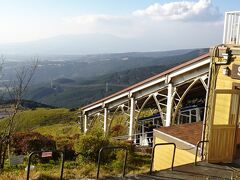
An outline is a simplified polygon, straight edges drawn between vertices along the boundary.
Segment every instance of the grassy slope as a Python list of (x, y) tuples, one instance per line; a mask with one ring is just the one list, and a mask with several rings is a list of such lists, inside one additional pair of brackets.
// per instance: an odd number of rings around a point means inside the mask
[[(38, 108), (34, 110), (28, 110), (20, 112), (16, 117), (16, 130), (19, 131), (23, 131), (37, 129), (35, 128), (56, 124), (63, 123), (61, 124), (77, 121), (77, 116), (76, 111), (71, 112), (67, 109), (63, 108), (55, 109)], [(0, 125), (1, 129), (3, 128), (6, 123), (6, 119), (4, 119), (0, 121)]]
[[(80, 130), (78, 124), (75, 122), (77, 117), (76, 112), (71, 112), (67, 109), (62, 108), (60, 109), (49, 109), (39, 108), (35, 110), (28, 110), (19, 114), (20, 117), (18, 119), (19, 123), (17, 125), (17, 130), (32, 130), (40, 133), (44, 135), (51, 136), (56, 140), (58, 145), (73, 143), (79, 138), (75, 135), (80, 135)], [(67, 179), (79, 178), (88, 177), (94, 177), (95, 175), (96, 167), (95, 163), (91, 163), (83, 164), (83, 162), (75, 161), (67, 161), (65, 164), (64, 177)], [(31, 177), (34, 178), (44, 175), (43, 179), (53, 178), (53, 177), (57, 178), (59, 174), (59, 162), (56, 164), (36, 164), (37, 169), (31, 172)], [(142, 173), (146, 172), (149, 168), (149, 164), (150, 156), (136, 154), (131, 161), (132, 163), (128, 166), (127, 173)], [(4, 173), (0, 175), (0, 179), (25, 179), (26, 173), (24, 169), (26, 166), (26, 161), (25, 164), (15, 168), (7, 166), (5, 169)], [(114, 164), (107, 166), (102, 169), (101, 175), (118, 174), (120, 173), (119, 169), (116, 170), (116, 168)], [(113, 126), (123, 121), (127, 117), (120, 117), (116, 116), (118, 121), (113, 123)]]
[(77, 123), (71, 122), (70, 123), (66, 123), (62, 124), (63, 123), (50, 125), (49, 126), (45, 126), (34, 129), (35, 132), (38, 132), (44, 135), (49, 135), (54, 137), (55, 138), (60, 137), (58, 138), (71, 137), (76, 134), (80, 134), (80, 132), (79, 125)]

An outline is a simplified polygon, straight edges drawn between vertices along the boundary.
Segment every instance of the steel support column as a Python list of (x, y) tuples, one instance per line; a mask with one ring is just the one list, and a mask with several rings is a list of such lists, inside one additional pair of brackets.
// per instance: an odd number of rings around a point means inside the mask
[(135, 117), (135, 100), (132, 96), (130, 99), (130, 117), (129, 132), (129, 139), (132, 140), (133, 132)]
[(169, 83), (168, 86), (168, 90), (167, 103), (166, 118), (166, 126), (170, 126), (171, 124), (172, 107), (172, 99), (173, 91), (173, 87), (172, 83)]
[(104, 135), (107, 131), (108, 119), (108, 110), (105, 106), (104, 111), (104, 129), (103, 127), (104, 131)]
[(84, 133), (88, 132), (87, 131), (87, 125), (88, 117), (85, 113), (84, 118)]

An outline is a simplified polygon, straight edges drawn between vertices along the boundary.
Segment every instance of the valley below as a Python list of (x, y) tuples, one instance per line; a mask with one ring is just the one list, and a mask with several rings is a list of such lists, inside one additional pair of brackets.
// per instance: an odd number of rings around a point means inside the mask
[[(138, 52), (126, 53), (104, 54), (92, 55), (52, 56), (54, 55), (34, 57), (38, 59), (38, 66), (31, 84), (24, 98), (52, 106), (59, 107), (76, 108), (87, 104), (111, 94), (122, 89), (166, 70), (172, 67), (194, 58), (200, 55), (208, 52), (208, 49), (189, 49), (185, 50), (181, 50), (152, 52)], [(16, 61), (18, 56), (6, 56), (5, 61), (3, 65), (2, 86), (8, 82), (13, 80), (15, 76), (15, 69), (31, 63), (31, 56), (26, 56), (25, 58), (21, 56), (20, 61)]]

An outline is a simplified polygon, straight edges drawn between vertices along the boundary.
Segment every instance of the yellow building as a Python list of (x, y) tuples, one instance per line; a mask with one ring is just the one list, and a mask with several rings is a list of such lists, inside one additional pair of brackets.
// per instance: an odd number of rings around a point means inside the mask
[[(189, 147), (196, 145), (197, 141), (206, 141), (202, 147), (203, 154), (205, 154), (205, 160), (211, 163), (225, 163), (240, 162), (240, 82), (240, 12), (227, 12), (225, 18), (225, 22), (223, 44), (214, 47), (210, 49), (210, 56), (211, 58), (209, 72), (209, 77), (204, 119), (203, 126), (196, 127), (196, 125), (192, 124), (187, 125), (189, 128), (183, 128), (184, 125), (179, 125), (162, 128), (155, 130), (154, 135), (155, 145), (159, 143), (175, 143), (177, 147), (175, 157), (174, 167), (194, 162), (195, 150), (185, 148), (187, 143)], [(153, 170), (167, 169), (171, 167), (173, 147), (170, 145), (156, 147)], [(189, 143), (189, 139), (195, 139), (195, 142)], [(189, 131), (199, 132), (197, 134)]]
[(225, 45), (223, 46), (218, 46), (212, 49), (211, 77), (209, 93), (208, 100), (208, 104), (206, 124), (206, 133), (205, 137), (209, 142), (207, 149), (208, 154), (207, 158), (209, 162), (232, 162), (239, 158), (239, 137), (240, 135), (239, 122), (240, 115), (239, 117), (240, 80), (240, 47), (229, 45)]

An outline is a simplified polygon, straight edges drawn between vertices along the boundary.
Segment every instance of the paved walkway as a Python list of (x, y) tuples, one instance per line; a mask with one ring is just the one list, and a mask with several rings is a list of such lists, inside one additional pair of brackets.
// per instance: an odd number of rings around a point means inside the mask
[[(169, 170), (165, 170), (157, 172), (156, 172), (152, 175), (145, 174), (133, 175), (128, 175), (124, 178), (127, 180), (152, 180), (161, 179), (166, 180), (164, 179), (183, 180), (204, 180), (209, 179), (207, 180), (214, 179), (230, 179), (228, 180), (236, 179), (240, 179), (240, 166), (238, 165), (239, 166), (232, 164), (211, 164), (203, 162), (199, 162), (197, 166), (195, 166), (192, 164), (185, 165), (177, 167), (175, 167), (173, 171)], [(104, 179), (120, 179), (122, 178), (116, 177), (105, 177)]]

